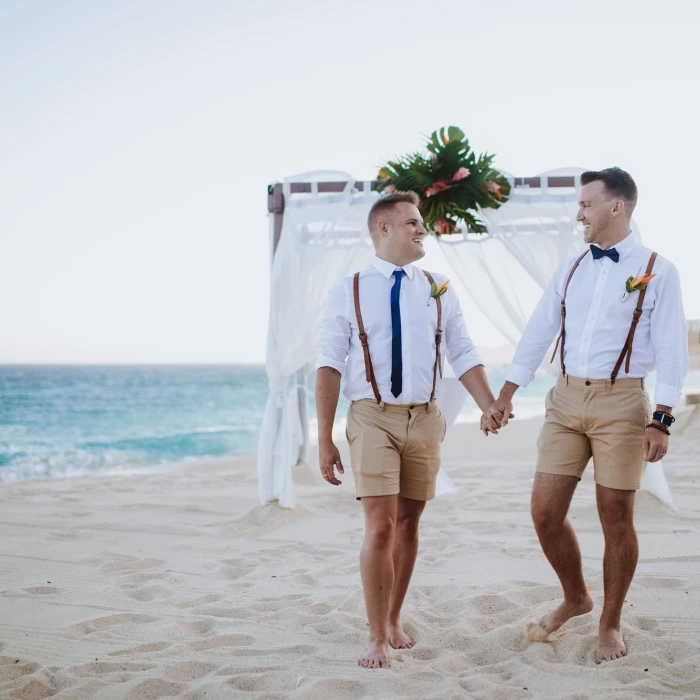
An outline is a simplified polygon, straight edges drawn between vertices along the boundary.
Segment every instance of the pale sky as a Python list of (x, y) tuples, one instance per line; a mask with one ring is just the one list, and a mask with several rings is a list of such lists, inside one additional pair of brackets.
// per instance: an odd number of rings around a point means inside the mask
[[(700, 105), (700, 4), (693, 0), (641, 2), (534, 0), (467, 1), (357, 0), (351, 3), (288, 0), (74, 1), (0, 1), (0, 362), (263, 362), (268, 308), (269, 255), (266, 184), (309, 170), (341, 170), (371, 180), (384, 160), (420, 148), (426, 134), (443, 125), (460, 125), (476, 150), (497, 153), (496, 166), (523, 177), (559, 167), (624, 167), (635, 177), (641, 193), (636, 216), (645, 242), (680, 268), (687, 318), (700, 318), (700, 245), (697, 219)], [(478, 343), (488, 342), (494, 335), (474, 313), (472, 334)]]

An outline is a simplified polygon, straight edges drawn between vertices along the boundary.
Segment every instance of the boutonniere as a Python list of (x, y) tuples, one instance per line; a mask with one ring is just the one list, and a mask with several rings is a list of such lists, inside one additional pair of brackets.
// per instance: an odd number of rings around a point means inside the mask
[(626, 281), (625, 286), (626, 290), (621, 301), (625, 302), (631, 294), (635, 292), (645, 290), (648, 283), (656, 276), (655, 272), (651, 274), (638, 277), (630, 276)]
[[(432, 299), (436, 299), (441, 296), (447, 292), (449, 283), (449, 279), (447, 279), (437, 286), (435, 282), (431, 283), (431, 291), (430, 298)], [(428, 305), (430, 305), (430, 299), (428, 301)]]

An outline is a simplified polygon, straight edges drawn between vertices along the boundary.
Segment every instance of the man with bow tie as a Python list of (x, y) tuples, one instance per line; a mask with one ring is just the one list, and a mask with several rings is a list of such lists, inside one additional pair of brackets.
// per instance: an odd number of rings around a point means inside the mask
[[(593, 461), (597, 503), (605, 541), (603, 566), (604, 604), (600, 620), (596, 662), (615, 660), (627, 654), (621, 630), (621, 610), (637, 564), (638, 544), (633, 522), (634, 497), (639, 487), (645, 461), (659, 461), (668, 451), (673, 406), (679, 401), (688, 364), (687, 334), (678, 273), (674, 265), (641, 245), (630, 231), (631, 216), (637, 201), (637, 188), (631, 176), (617, 167), (582, 174), (578, 221), (584, 225), (584, 240), (590, 247), (581, 255), (566, 262), (557, 271), (525, 329), (498, 399), (486, 414), (506, 425), (516, 389), (529, 383), (558, 332), (555, 354), (561, 370), (554, 388), (547, 394), (545, 421), (538, 439), (538, 456), (530, 510), (543, 551), (560, 579), (564, 597), (562, 604), (531, 627), (531, 638), (543, 638), (560, 628), (569, 618), (590, 612), (594, 605), (585, 585), (578, 541), (566, 516), (577, 485), (591, 457)], [(657, 366), (656, 410), (652, 412), (643, 381), (652, 367)]]
[[(345, 377), (344, 395), (352, 401), (347, 415), (347, 433), (357, 498), (361, 500), (365, 517), (365, 536), (359, 561), (370, 631), (369, 649), (358, 663), (367, 668), (389, 667), (388, 647), (411, 648), (415, 643), (402, 627), (400, 615), (418, 551), (418, 523), (427, 501), (433, 499), (446, 423), (435, 401), (442, 374), (442, 344), (454, 372), (484, 412), (494, 401), (483, 366), (465, 326), (457, 295), (443, 281), (411, 264), (424, 256), (423, 240), (426, 233), (415, 192), (397, 192), (380, 197), (369, 211), (368, 226), (377, 253), (370, 266), (352, 276), (339, 280), (330, 291), (325, 315), (321, 326), (316, 385), (320, 467), (323, 478), (332, 485), (340, 484), (335, 472), (345, 473), (331, 436), (339, 395), (341, 375)], [(480, 426), (485, 433), (497, 431), (496, 419), (484, 417)]]

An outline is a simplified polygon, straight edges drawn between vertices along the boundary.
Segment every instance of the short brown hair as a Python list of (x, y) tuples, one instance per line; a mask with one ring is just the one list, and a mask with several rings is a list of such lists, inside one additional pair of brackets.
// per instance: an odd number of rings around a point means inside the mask
[(371, 233), (373, 227), (380, 215), (393, 208), (397, 203), (406, 202), (414, 205), (418, 208), (420, 201), (419, 197), (414, 191), (396, 191), (388, 194), (384, 194), (374, 203), (369, 212), (367, 222), (368, 227)]
[(630, 174), (623, 170), (617, 167), (613, 167), (598, 171), (588, 171), (581, 174), (580, 179), (582, 186), (595, 181), (602, 181), (607, 192), (614, 197), (624, 198), (628, 203), (628, 208), (630, 216), (636, 205), (638, 193), (637, 186)]

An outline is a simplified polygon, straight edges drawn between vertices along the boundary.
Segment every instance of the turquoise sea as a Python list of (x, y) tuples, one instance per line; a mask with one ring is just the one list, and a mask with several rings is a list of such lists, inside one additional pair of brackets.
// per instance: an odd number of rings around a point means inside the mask
[[(112, 472), (131, 472), (186, 461), (254, 453), (267, 396), (267, 378), (263, 366), (0, 366), (0, 482)], [(543, 373), (526, 389), (517, 393), (516, 412), (520, 419), (543, 413), (542, 398), (554, 381), (551, 376)], [(458, 422), (478, 421), (480, 413), (468, 396)], [(501, 387), (502, 369), (488, 371), (493, 388)], [(342, 428), (347, 402), (342, 398), (338, 411), (338, 428)], [(700, 373), (689, 376), (687, 385), (700, 391)], [(310, 381), (312, 437), (314, 432), (313, 376)]]

